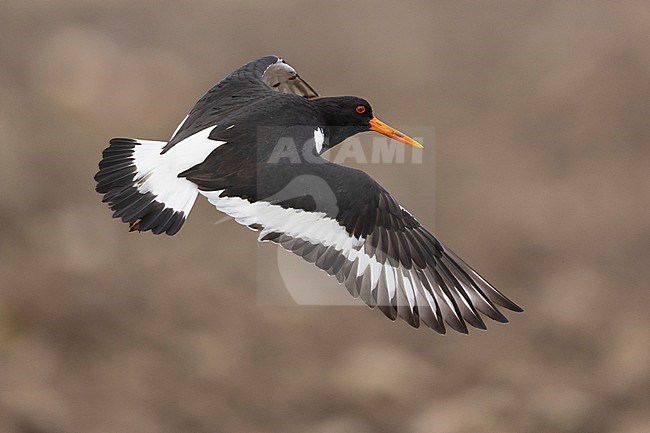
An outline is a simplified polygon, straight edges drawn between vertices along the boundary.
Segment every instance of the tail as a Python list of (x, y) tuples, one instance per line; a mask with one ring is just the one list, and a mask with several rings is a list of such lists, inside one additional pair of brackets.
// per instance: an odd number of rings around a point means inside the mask
[(102, 201), (107, 203), (114, 212), (113, 217), (130, 224), (130, 231), (145, 231), (150, 230), (155, 234), (165, 233), (172, 236), (180, 230), (197, 197), (198, 191), (197, 186), (184, 178), (179, 178), (169, 154), (160, 154), (166, 142), (138, 140), (126, 138), (115, 138), (110, 141), (110, 146), (104, 150), (98, 173), (94, 177), (97, 183), (96, 191), (104, 195)]

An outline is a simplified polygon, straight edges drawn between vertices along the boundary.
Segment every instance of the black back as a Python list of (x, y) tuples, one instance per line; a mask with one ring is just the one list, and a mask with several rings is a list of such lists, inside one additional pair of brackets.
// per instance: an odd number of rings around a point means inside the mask
[(234, 71), (208, 91), (195, 105), (170, 141), (163, 150), (163, 154), (177, 143), (210, 126), (218, 125), (230, 118), (237, 118), (243, 113), (251, 109), (251, 104), (257, 103), (266, 99), (285, 94), (297, 95), (303, 98), (313, 98), (319, 96), (293, 69), (277, 56), (271, 55), (253, 60)]

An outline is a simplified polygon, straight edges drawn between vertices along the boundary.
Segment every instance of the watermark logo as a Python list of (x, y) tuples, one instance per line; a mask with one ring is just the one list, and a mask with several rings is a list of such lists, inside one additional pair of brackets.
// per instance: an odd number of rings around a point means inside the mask
[[(413, 148), (396, 141), (383, 136), (361, 137), (355, 136), (348, 139), (323, 156), (327, 160), (339, 164), (351, 163), (360, 164), (423, 164), (423, 149)], [(414, 137), (415, 141), (424, 142), (424, 137)]]

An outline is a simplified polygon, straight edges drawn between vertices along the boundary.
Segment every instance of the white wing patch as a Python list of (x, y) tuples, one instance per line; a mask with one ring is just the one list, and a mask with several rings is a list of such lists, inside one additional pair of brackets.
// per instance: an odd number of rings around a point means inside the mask
[(327, 217), (325, 213), (319, 212), (309, 212), (298, 209), (285, 208), (262, 201), (252, 203), (247, 200), (236, 197), (220, 197), (222, 190), (217, 191), (198, 191), (203, 195), (219, 210), (230, 216), (239, 223), (246, 226), (257, 225), (262, 226), (259, 237), (260, 239), (269, 233), (278, 232), (313, 243), (335, 248), (340, 251), (346, 251), (363, 246), (365, 238), (351, 237), (344, 228), (334, 219)]
[(150, 192), (156, 196), (156, 200), (177, 211), (189, 212), (198, 194), (198, 189), (195, 184), (183, 178), (179, 178), (178, 174), (204, 161), (211, 152), (226, 142), (211, 140), (207, 137), (215, 126), (211, 126), (179, 142), (164, 154), (160, 153), (167, 143), (158, 141), (139, 140), (133, 151), (133, 162), (136, 168), (135, 183), (137, 190), (143, 194)]
[(210, 133), (217, 125), (213, 125), (202, 130), (177, 143), (165, 153), (162, 157), (165, 166), (169, 168), (176, 175), (204, 161), (213, 150), (226, 143), (225, 141), (212, 140), (208, 138)]

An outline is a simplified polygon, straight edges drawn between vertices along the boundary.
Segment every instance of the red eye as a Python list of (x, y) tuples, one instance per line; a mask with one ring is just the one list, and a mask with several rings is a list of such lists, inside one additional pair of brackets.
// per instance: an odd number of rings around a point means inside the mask
[(366, 111), (366, 107), (363, 105), (358, 105), (355, 110), (356, 110), (357, 113), (362, 114)]

